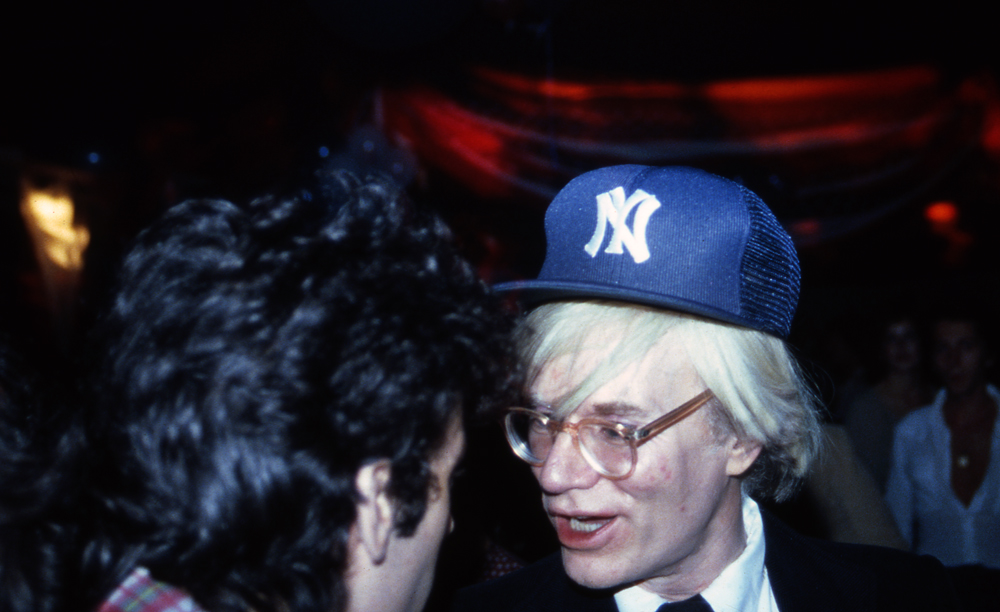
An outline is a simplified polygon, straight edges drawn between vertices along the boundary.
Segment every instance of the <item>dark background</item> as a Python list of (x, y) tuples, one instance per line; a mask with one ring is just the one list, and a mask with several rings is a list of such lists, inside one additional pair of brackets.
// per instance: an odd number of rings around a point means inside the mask
[[(4, 7), (0, 53), (0, 329), (47, 366), (74, 360), (78, 340), (99, 305), (118, 257), (131, 237), (163, 209), (188, 197), (215, 196), (241, 200), (291, 182), (323, 162), (394, 172), (418, 202), (438, 209), (450, 220), (464, 249), (491, 281), (533, 275), (542, 261), (544, 194), (491, 190), (416, 148), (406, 149), (385, 132), (380, 107), (383, 93), (431, 90), (488, 116), (565, 138), (596, 127), (550, 116), (548, 127), (526, 117), (513, 117), (474, 77), (482, 69), (501, 71), (533, 83), (670, 83), (694, 86), (751, 79), (804, 79), (918, 67), (933, 72), (942, 100), (974, 80), (987, 100), (955, 114), (955, 129), (916, 145), (898, 159), (870, 161), (865, 151), (839, 150), (816, 169), (749, 148), (736, 157), (714, 157), (683, 150), (675, 158), (743, 181), (765, 198), (789, 227), (816, 231), (796, 234), (804, 266), (803, 296), (793, 341), (829, 403), (835, 405), (837, 388), (863, 360), (875, 312), (899, 304), (922, 308), (944, 294), (997, 305), (999, 147), (996, 84), (998, 60), (993, 16), (967, 2), (873, 6), (859, 2), (683, 2), (624, 0), (344, 0), (153, 1), (147, 2), (33, 2)], [(17, 207), (25, 176), (72, 183), (79, 219), (92, 233), (80, 286), (66, 308), (51, 306)], [(611, 118), (610, 136), (626, 142), (650, 132), (669, 136), (674, 128), (665, 114), (647, 109)], [(537, 494), (527, 489), (524, 500), (494, 489), (487, 524), (501, 525)], [(552, 546), (546, 531), (498, 534), (523, 556), (532, 557)], [(553, 154), (545, 161), (558, 171), (539, 180), (553, 190), (587, 163)], [(925, 218), (927, 205), (941, 199), (955, 204), (959, 219), (946, 232)], [(685, 143), (731, 135), (708, 120), (685, 128)], [(505, 451), (495, 437), (474, 450), (474, 455)], [(692, 117), (710, 117), (700, 108), (683, 108)], [(501, 473), (514, 468), (486, 458)], [(887, 123), (896, 109), (884, 103)]]
[[(430, 85), (460, 101), (470, 101), (470, 73), (485, 66), (530, 78), (596, 83), (629, 80), (705, 84), (730, 79), (844, 74), (923, 65), (956, 82), (970, 75), (996, 75), (998, 56), (988, 14), (963, 2), (927, 7), (872, 7), (861, 3), (725, 2), (694, 3), (581, 0), (288, 1), (182, 2), (38, 2), (6, 8), (0, 65), (4, 108), (0, 114), (0, 173), (5, 307), (41, 302), (32, 275), (33, 260), (17, 221), (18, 181), (27, 168), (52, 167), (83, 172), (88, 177), (77, 210), (93, 231), (82, 297), (107, 274), (123, 244), (162, 208), (190, 196), (220, 196), (240, 200), (267, 190), (320, 163), (320, 146), (349, 164), (365, 164), (350, 139), (372, 124), (377, 91)], [(937, 178), (914, 193), (875, 193), (870, 186), (839, 183), (834, 199), (799, 198), (813, 176), (745, 156), (735, 161), (692, 156), (680, 159), (743, 180), (768, 200), (786, 222), (823, 219), (876, 207), (888, 197), (902, 201), (892, 212), (803, 250), (807, 309), (814, 291), (882, 287), (890, 277), (919, 287), (928, 277), (982, 276), (982, 262), (995, 259), (997, 173), (996, 160), (968, 147), (924, 163), (922, 171)], [(462, 239), (484, 229), (500, 240), (500, 254), (489, 264), (499, 277), (532, 275), (542, 258), (541, 216), (546, 198), (522, 194), (485, 196), (453, 172), (419, 157), (405, 159), (404, 179), (417, 199), (445, 211)], [(963, 229), (973, 235), (973, 251), (947, 261), (948, 241), (929, 229), (922, 208), (938, 198), (958, 202)], [(662, 117), (639, 115), (627, 128), (640, 131), (650, 124), (669, 131)], [(485, 259), (482, 244), (466, 239), (470, 257)], [(865, 163), (843, 153), (829, 165)], [(489, 112), (487, 95), (477, 91), (474, 103)]]

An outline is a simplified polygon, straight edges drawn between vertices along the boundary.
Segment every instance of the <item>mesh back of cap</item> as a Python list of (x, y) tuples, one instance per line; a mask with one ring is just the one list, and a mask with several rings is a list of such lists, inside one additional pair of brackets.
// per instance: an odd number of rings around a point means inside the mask
[(742, 261), (740, 295), (741, 309), (744, 316), (760, 323), (761, 328), (770, 330), (780, 336), (785, 336), (790, 328), (798, 298), (801, 274), (793, 243), (788, 235), (768, 208), (753, 192), (741, 186), (750, 217), (751, 232)]

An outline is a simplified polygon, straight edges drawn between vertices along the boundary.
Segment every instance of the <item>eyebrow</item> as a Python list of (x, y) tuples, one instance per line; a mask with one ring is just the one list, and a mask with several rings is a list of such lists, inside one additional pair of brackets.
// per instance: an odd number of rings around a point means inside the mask
[(634, 404), (618, 401), (598, 403), (593, 406), (593, 411), (595, 415), (602, 417), (609, 417), (613, 416), (622, 417), (627, 417), (644, 416), (648, 415), (648, 411)]
[[(648, 415), (648, 411), (634, 404), (621, 401), (610, 401), (596, 404), (592, 406), (593, 416), (602, 418), (617, 417), (633, 417), (637, 416)], [(542, 412), (558, 412), (561, 407), (543, 401), (536, 396), (531, 396), (529, 400), (530, 407), (535, 410)]]

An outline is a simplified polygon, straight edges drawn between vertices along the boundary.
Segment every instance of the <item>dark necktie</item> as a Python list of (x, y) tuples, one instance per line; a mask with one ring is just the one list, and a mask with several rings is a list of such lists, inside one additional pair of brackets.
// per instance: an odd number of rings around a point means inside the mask
[(682, 601), (662, 604), (658, 609), (657, 612), (713, 612), (712, 608), (700, 594)]

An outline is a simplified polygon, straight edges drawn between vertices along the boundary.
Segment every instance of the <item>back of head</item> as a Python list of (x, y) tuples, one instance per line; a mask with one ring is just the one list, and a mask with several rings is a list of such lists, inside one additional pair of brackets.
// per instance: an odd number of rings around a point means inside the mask
[(406, 536), (422, 518), (430, 484), (429, 460), (456, 414), (470, 414), (504, 392), (509, 355), (504, 319), (487, 290), (455, 252), (442, 222), (419, 211), (388, 183), (335, 172), (324, 177), (323, 187), (286, 198), (266, 197), (242, 207), (223, 201), (197, 200), (178, 205), (143, 233), (125, 260), (117, 292), (100, 330), (105, 353), (95, 404), (88, 418), (90, 492), (82, 533), (84, 566), (77, 585), (95, 602), (136, 566), (147, 567), (155, 578), (188, 590), (202, 606), (215, 610), (337, 610), (343, 606), (344, 550), (355, 507), (354, 474), (367, 462), (386, 457), (392, 464), (391, 493), (399, 503), (396, 527)]

